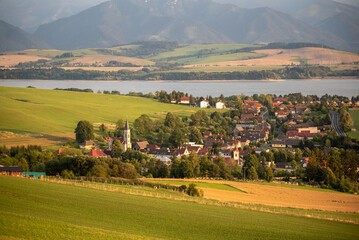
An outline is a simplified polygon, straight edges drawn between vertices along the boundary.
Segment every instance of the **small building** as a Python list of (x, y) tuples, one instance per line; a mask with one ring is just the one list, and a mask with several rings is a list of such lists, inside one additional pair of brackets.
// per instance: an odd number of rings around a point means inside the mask
[(22, 172), (23, 170), (21, 166), (10, 166), (8, 167), (4, 166), (0, 166), (0, 175), (15, 176), (22, 176)]
[(204, 100), (200, 102), (200, 108), (208, 108), (209, 104), (209, 102)]
[(46, 178), (46, 173), (44, 172), (22, 172), (22, 175), (25, 176), (37, 179), (41, 179), (42, 180)]
[(181, 97), (180, 100), (180, 104), (185, 104), (189, 105), (190, 103), (190, 97)]
[(286, 148), (286, 143), (283, 141), (279, 140), (277, 141), (273, 141), (271, 142), (271, 146), (274, 148)]
[(109, 156), (100, 150), (93, 150), (87, 154), (87, 156), (94, 157), (107, 157)]
[(225, 104), (222, 102), (220, 101), (216, 103), (216, 109), (224, 109), (225, 108)]
[(134, 150), (144, 150), (148, 147), (146, 146), (149, 145), (148, 141), (135, 141), (135, 143), (133, 147)]
[(151, 156), (157, 159), (158, 159), (164, 163), (168, 165), (170, 164), (172, 160), (171, 160), (173, 155), (172, 155), (171, 151), (167, 148), (162, 148), (160, 149), (150, 149), (148, 153)]

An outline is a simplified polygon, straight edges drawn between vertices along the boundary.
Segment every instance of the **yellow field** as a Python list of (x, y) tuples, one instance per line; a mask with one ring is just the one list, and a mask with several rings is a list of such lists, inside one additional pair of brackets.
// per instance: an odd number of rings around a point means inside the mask
[[(332, 49), (317, 48), (307, 47), (309, 48), (291, 49), (269, 49), (257, 50), (253, 52), (267, 55), (266, 57), (255, 59), (222, 62), (218, 62), (199, 65), (200, 64), (195, 65), (196, 67), (203, 66), (267, 66), (296, 65), (301, 63), (296, 59), (305, 59), (308, 64), (316, 64), (325, 65), (332, 64), (353, 63), (359, 61), (359, 55), (357, 54), (331, 50)], [(193, 64), (186, 67), (194, 67)]]
[(24, 62), (37, 61), (41, 59), (49, 60), (49, 58), (42, 57), (31, 55), (0, 55), (0, 66), (8, 67), (19, 64), (19, 63)]
[[(359, 195), (343, 194), (343, 193), (319, 191), (322, 189), (314, 190), (284, 187), (279, 184), (275, 186), (261, 184), (226, 181), (202, 180), (186, 180), (185, 181), (191, 181), (208, 183), (225, 184), (239, 189), (244, 192), (229, 191), (225, 190), (210, 188), (202, 188), (204, 192), (204, 198), (213, 199), (225, 202), (235, 202), (249, 204), (256, 204), (269, 206), (282, 207), (317, 210), (340, 212), (346, 212), (359, 213)], [(165, 179), (169, 181), (174, 179)]]

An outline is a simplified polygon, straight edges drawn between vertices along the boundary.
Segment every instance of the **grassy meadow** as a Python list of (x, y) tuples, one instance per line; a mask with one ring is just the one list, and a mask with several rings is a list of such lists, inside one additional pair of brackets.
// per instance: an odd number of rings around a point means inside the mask
[(356, 131), (352, 131), (348, 133), (349, 136), (359, 139), (359, 109), (351, 109), (350, 112), (352, 118), (354, 123), (353, 128), (357, 130)]
[(69, 185), (12, 177), (0, 176), (0, 188), (2, 192), (0, 196), (0, 238), (5, 239), (240, 239), (357, 239), (359, 232), (357, 225), (353, 224), (274, 214), (217, 206), (213, 206), (188, 202), (133, 195)]
[(24, 88), (4, 87), (0, 87), (0, 130), (4, 131), (19, 132), (35, 132), (39, 133), (58, 132), (62, 133), (73, 132), (78, 121), (83, 120), (87, 120), (93, 123), (116, 123), (118, 119), (128, 120), (132, 122), (142, 114), (147, 114), (154, 118), (165, 117), (166, 112), (173, 112), (178, 115), (183, 116), (188, 116), (194, 113), (197, 109), (187, 106), (160, 103), (150, 99), (139, 97), (100, 94), (50, 90)]

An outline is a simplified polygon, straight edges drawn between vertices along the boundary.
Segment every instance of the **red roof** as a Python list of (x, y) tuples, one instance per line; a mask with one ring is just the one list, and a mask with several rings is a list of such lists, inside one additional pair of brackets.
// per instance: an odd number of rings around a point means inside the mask
[(190, 97), (181, 97), (180, 101), (181, 99), (181, 103), (183, 101), (190, 101)]
[(275, 102), (284, 102), (288, 100), (285, 98), (276, 98), (272, 101)]
[(107, 157), (107, 155), (105, 153), (100, 150), (92, 150), (91, 152), (87, 154), (88, 156), (97, 157)]
[(56, 152), (56, 154), (60, 154), (65, 153), (65, 150), (60, 148), (60, 150), (59, 148)]

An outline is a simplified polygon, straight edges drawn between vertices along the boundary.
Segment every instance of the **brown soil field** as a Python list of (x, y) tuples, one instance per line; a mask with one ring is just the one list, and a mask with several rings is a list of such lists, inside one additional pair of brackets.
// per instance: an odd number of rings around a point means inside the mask
[[(353, 63), (359, 61), (359, 55), (351, 53), (343, 52), (329, 49), (319, 48), (315, 48), (307, 47), (309, 48), (291, 49), (269, 49), (259, 50), (253, 51), (257, 53), (266, 54), (267, 56), (262, 58), (245, 60), (222, 62), (210, 63), (204, 65), (211, 66), (272, 66), (289, 65), (293, 64), (297, 65), (301, 63), (294, 60), (298, 58), (307, 59), (307, 64), (316, 64), (325, 65), (332, 64)], [(196, 66), (202, 66), (197, 64)], [(192, 65), (187, 66), (191, 67)]]
[(19, 64), (19, 63), (24, 62), (37, 61), (41, 59), (50, 60), (49, 58), (42, 57), (30, 55), (0, 55), (0, 66), (8, 67)]
[(339, 212), (346, 212), (359, 213), (359, 197), (358, 195), (330, 192), (282, 187), (279, 183), (278, 186), (263, 185), (251, 183), (234, 182), (230, 181), (200, 180), (186, 180), (185, 181), (205, 182), (209, 183), (226, 184), (234, 187), (243, 191), (241, 192), (230, 191), (208, 188), (202, 188), (204, 192), (204, 198), (213, 199), (226, 202), (235, 202), (249, 204), (255, 204), (279, 207), (285, 207), (305, 209), (330, 211)]
[(56, 145), (63, 144), (70, 140), (74, 140), (75, 138), (75, 134), (70, 132), (71, 133), (62, 133), (30, 134), (18, 134), (10, 132), (2, 131), (0, 133), (0, 145), (5, 145), (8, 147), (20, 145), (26, 145), (24, 146), (30, 145), (51, 146)]
[(110, 61), (116, 61), (124, 63), (130, 63), (136, 65), (143, 65), (145, 60), (132, 58), (128, 57), (116, 56), (110, 56), (98, 55), (96, 56), (86, 56), (78, 58), (70, 62), (70, 64), (90, 64), (88, 65), (97, 64), (104, 64), (109, 62)]

